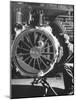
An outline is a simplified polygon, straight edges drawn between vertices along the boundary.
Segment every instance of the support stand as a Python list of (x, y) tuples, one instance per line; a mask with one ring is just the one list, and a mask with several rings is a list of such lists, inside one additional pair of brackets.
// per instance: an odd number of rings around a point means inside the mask
[(53, 86), (52, 88), (46, 80), (46, 78), (34, 78), (34, 82), (33, 80), (32, 85), (33, 85), (41, 83), (45, 91), (43, 95), (43, 96), (47, 96), (48, 90), (49, 89), (51, 89), (54, 94), (57, 95), (58, 95), (53, 88)]

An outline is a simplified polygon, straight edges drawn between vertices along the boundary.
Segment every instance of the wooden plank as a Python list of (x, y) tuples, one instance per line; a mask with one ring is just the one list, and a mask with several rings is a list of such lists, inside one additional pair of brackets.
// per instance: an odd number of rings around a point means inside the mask
[[(46, 82), (47, 81), (51, 87), (62, 88), (60, 89), (65, 89), (64, 82), (63, 75), (64, 74), (60, 73), (60, 77), (55, 77), (51, 78), (53, 77), (47, 78)], [(31, 82), (33, 82), (34, 78), (30, 78), (26, 79), (12, 79), (11, 81), (11, 85), (32, 85)], [(35, 86), (42, 86), (42, 84), (40, 82), (39, 84), (35, 84)]]

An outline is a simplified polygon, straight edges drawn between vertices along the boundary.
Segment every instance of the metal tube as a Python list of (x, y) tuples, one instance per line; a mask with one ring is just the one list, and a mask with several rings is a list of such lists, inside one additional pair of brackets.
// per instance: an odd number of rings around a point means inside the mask
[(16, 23), (18, 24), (22, 24), (22, 15), (21, 8), (18, 8), (16, 14)]
[(43, 24), (43, 12), (41, 10), (40, 13), (39, 24), (41, 27)]

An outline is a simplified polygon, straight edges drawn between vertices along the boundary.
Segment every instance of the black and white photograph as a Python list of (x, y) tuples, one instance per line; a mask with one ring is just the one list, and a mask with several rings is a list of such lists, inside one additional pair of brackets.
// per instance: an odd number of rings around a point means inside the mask
[(74, 5), (69, 4), (45, 3), (34, 2), (16, 1), (10, 1), (10, 87), (11, 97), (12, 99), (27, 98), (45, 97), (60, 96), (67, 96), (74, 95)]

